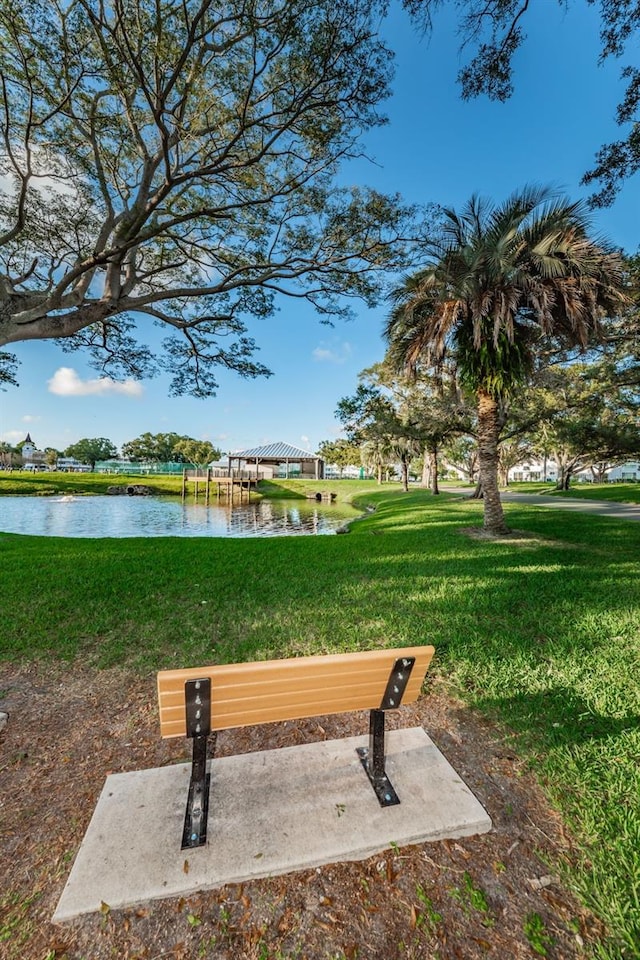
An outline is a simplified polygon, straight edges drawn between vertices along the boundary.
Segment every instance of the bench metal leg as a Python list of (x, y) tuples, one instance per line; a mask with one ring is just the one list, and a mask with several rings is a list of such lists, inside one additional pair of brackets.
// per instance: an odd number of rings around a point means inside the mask
[(357, 748), (357, 752), (381, 806), (398, 805), (400, 801), (385, 771), (385, 714), (383, 710), (372, 710), (370, 714), (369, 747)]
[(370, 710), (369, 748), (357, 748), (357, 752), (381, 805), (386, 806), (400, 804), (399, 799), (385, 772), (385, 710), (399, 708), (415, 662), (415, 657), (398, 658), (393, 665), (379, 709)]
[[(211, 697), (210, 682), (207, 678), (185, 682), (185, 698), (187, 733), (193, 740), (193, 752), (192, 767), (182, 839), (182, 849), (189, 849), (206, 844), (210, 783), (210, 775), (207, 771), (208, 749), (210, 726), (210, 701)], [(215, 734), (212, 743), (215, 744)]]
[(207, 771), (207, 758), (208, 736), (198, 736), (193, 738), (193, 754), (192, 769), (182, 839), (182, 849), (197, 847), (206, 844), (210, 781), (210, 775)]

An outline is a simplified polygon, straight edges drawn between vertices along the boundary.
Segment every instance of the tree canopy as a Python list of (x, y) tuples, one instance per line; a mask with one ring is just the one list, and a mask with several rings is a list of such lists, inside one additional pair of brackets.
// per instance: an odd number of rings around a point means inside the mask
[(65, 451), (65, 455), (74, 458), (82, 463), (90, 464), (93, 470), (97, 461), (108, 460), (117, 456), (117, 448), (111, 441), (105, 438), (84, 438), (69, 446)]
[[(112, 376), (149, 376), (162, 367), (173, 374), (171, 392), (208, 396), (216, 391), (215, 369), (222, 366), (245, 376), (268, 375), (268, 369), (254, 359), (255, 344), (247, 330), (247, 317), (268, 318), (278, 293), (306, 299), (324, 316), (345, 314), (344, 295), (376, 299), (378, 270), (399, 262), (406, 212), (396, 199), (362, 188), (339, 188), (335, 181), (340, 162), (360, 152), (360, 134), (384, 121), (377, 110), (388, 92), (392, 56), (375, 34), (384, 4), (326, 0), (111, 0), (0, 0), (0, 183), (0, 344), (57, 337), (67, 349), (86, 348), (95, 366)], [(153, 324), (166, 333), (161, 357), (144, 340)], [(1, 380), (13, 378), (12, 354), (0, 353)]]
[(334, 440), (326, 440), (319, 443), (316, 453), (323, 458), (326, 463), (336, 465), (341, 471), (348, 466), (357, 466), (361, 465), (360, 445), (344, 438), (338, 438)]
[(558, 469), (557, 486), (568, 490), (572, 474), (590, 466), (595, 478), (604, 480), (605, 471), (612, 466), (640, 456), (640, 399), (637, 389), (628, 387), (626, 381), (627, 368), (621, 368), (608, 357), (591, 363), (577, 363), (550, 368), (541, 375), (532, 390), (530, 399), (538, 413), (537, 430), (530, 432), (534, 445), (552, 455)]
[[(464, 100), (484, 95), (494, 100), (506, 101), (514, 92), (513, 65), (514, 56), (526, 39), (526, 18), (531, 5), (530, 0), (458, 0), (460, 15), (461, 53), (472, 53), (459, 71), (458, 78)], [(603, 146), (596, 155), (594, 166), (583, 176), (583, 184), (601, 184), (591, 200), (596, 206), (609, 206), (614, 200), (622, 181), (640, 171), (640, 69), (633, 63), (624, 65), (621, 74), (627, 85), (624, 97), (616, 112), (616, 122), (627, 131), (620, 139)], [(600, 62), (610, 57), (622, 58), (630, 46), (637, 47), (640, 24), (640, 6), (627, 0), (573, 0), (572, 5), (579, 7), (586, 3), (600, 8), (601, 27), (600, 31), (601, 49)], [(421, 28), (430, 32), (435, 29), (435, 16), (444, 0), (403, 0), (404, 4)], [(567, 8), (571, 0), (558, 0), (559, 7)]]
[(185, 462), (186, 456), (176, 447), (183, 441), (188, 441), (192, 439), (173, 432), (153, 434), (146, 432), (140, 436), (130, 441), (125, 442), (122, 446), (122, 455), (127, 459), (134, 461), (165, 462)]
[(198, 467), (205, 467), (213, 461), (219, 460), (223, 452), (208, 441), (203, 441), (190, 438), (184, 438), (177, 441), (174, 446), (174, 452), (182, 454), (187, 462), (193, 464)]

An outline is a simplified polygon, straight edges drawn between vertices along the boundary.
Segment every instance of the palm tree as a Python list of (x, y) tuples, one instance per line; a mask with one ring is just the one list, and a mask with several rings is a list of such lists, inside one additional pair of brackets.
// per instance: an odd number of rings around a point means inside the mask
[(377, 437), (379, 438), (369, 439), (364, 441), (361, 446), (361, 459), (366, 471), (370, 473), (375, 473), (378, 484), (382, 484), (384, 472), (390, 467), (393, 456), (393, 451), (387, 438)]
[(601, 333), (601, 318), (618, 310), (627, 300), (622, 288), (622, 258), (609, 247), (588, 237), (587, 210), (581, 202), (571, 203), (543, 188), (527, 186), (498, 207), (474, 195), (459, 214), (447, 208), (441, 236), (429, 245), (427, 265), (391, 294), (394, 305), (385, 329), (390, 356), (398, 369), (413, 372), (423, 364), (436, 366), (449, 354), (456, 362), (462, 383), (474, 390), (477, 407), (479, 468), (484, 502), (484, 528), (489, 534), (507, 533), (498, 486), (499, 404), (527, 378), (542, 338), (552, 336), (567, 345), (584, 348)]

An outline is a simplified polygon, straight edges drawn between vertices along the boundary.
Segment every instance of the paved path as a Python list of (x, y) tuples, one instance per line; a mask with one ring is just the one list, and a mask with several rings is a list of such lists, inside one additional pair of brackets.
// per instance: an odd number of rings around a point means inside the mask
[[(501, 491), (501, 498), (503, 502), (527, 503), (532, 505), (570, 510), (621, 519), (640, 521), (640, 504), (630, 504), (606, 501), (601, 501), (560, 497), (541, 494), (530, 494), (505, 491)], [(442, 492), (468, 496), (471, 492), (470, 488), (442, 488)]]

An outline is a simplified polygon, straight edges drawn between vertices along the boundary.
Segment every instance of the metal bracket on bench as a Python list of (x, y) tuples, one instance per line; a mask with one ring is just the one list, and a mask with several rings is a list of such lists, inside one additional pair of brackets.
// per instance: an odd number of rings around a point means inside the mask
[(388, 679), (387, 685), (379, 710), (397, 709), (400, 705), (415, 662), (415, 657), (409, 657), (407, 658), (400, 658), (396, 660)]
[(400, 800), (385, 771), (385, 710), (399, 708), (416, 658), (410, 657), (396, 660), (389, 677), (380, 708), (370, 711), (369, 747), (357, 748), (357, 752), (381, 806), (398, 805)]
[(210, 776), (207, 772), (207, 764), (208, 740), (210, 732), (211, 700), (211, 681), (207, 678), (185, 681), (185, 701), (187, 736), (193, 738), (193, 759), (182, 841), (182, 849), (186, 849), (201, 846), (206, 843), (210, 781)]

